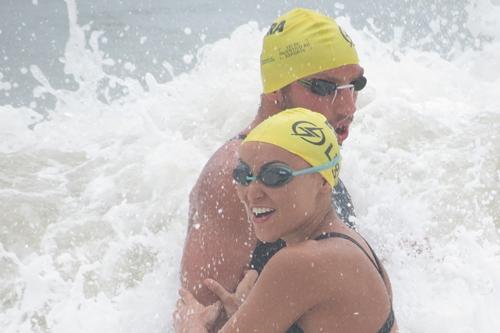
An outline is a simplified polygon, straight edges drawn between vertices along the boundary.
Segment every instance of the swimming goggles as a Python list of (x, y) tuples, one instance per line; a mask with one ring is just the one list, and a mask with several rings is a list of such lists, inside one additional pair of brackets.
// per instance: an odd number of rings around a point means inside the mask
[(238, 185), (247, 186), (253, 181), (258, 180), (265, 185), (269, 187), (279, 187), (288, 183), (296, 176), (314, 173), (333, 168), (340, 162), (340, 155), (337, 155), (333, 160), (324, 164), (317, 166), (299, 170), (293, 170), (286, 164), (279, 162), (271, 162), (262, 166), (258, 175), (253, 176), (250, 167), (241, 160), (239, 164), (233, 171), (233, 178)]
[(359, 91), (363, 89), (366, 85), (367, 81), (366, 77), (361, 76), (349, 84), (343, 85), (338, 85), (337, 83), (321, 79), (309, 79), (311, 80), (302, 79), (298, 80), (298, 82), (315, 94), (322, 96), (328, 96), (326, 95), (336, 94), (338, 90), (345, 89), (350, 89), (355, 91)]

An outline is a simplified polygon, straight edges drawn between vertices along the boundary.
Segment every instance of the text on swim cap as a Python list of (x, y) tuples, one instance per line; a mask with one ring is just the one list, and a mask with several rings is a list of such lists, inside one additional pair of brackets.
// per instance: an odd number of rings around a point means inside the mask
[(266, 36), (274, 34), (278, 32), (283, 32), (286, 22), (284, 19), (283, 21), (279, 22), (274, 22), (270, 27), (270, 28), (267, 33)]
[(348, 42), (351, 47), (354, 47), (354, 44), (352, 40), (348, 34), (339, 26), (340, 27), (338, 27), (341, 34), (344, 39)]

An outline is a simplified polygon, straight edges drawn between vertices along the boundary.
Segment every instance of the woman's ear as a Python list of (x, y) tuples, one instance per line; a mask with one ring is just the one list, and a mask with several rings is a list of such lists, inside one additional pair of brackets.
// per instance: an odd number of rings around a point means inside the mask
[(322, 179), (322, 185), (320, 191), (323, 193), (331, 193), (332, 191), (332, 187), (323, 177)]

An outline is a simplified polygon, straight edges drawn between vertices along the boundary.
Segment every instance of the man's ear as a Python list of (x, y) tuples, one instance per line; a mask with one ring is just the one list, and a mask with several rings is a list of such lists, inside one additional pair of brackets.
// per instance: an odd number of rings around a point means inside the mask
[(283, 87), (280, 89), (272, 93), (273, 95), (275, 105), (281, 109), (282, 110), (286, 109), (286, 104), (287, 106), (286, 99), (286, 95)]
[(266, 112), (267, 113), (271, 115), (281, 111), (285, 109), (284, 95), (282, 91), (283, 90), (277, 90), (277, 91), (266, 93), (261, 94), (261, 106)]

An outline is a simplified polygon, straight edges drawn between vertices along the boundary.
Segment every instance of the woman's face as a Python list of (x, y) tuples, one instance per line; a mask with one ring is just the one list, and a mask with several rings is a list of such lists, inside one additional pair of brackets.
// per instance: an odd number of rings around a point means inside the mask
[[(325, 187), (330, 191), (330, 187), (319, 173), (296, 176), (288, 183), (279, 187), (268, 187), (259, 180), (253, 181), (247, 186), (236, 184), (239, 198), (245, 205), (249, 219), (253, 224), (257, 238), (262, 241), (271, 242), (292, 233), (319, 214), (318, 205), (321, 201), (317, 200), (320, 193), (325, 193)], [(240, 162), (248, 165), (253, 176), (259, 175), (262, 165), (272, 162), (278, 162), (286, 164), (294, 170), (300, 170), (311, 166), (299, 157), (275, 145), (258, 142), (247, 142), (240, 147)]]

